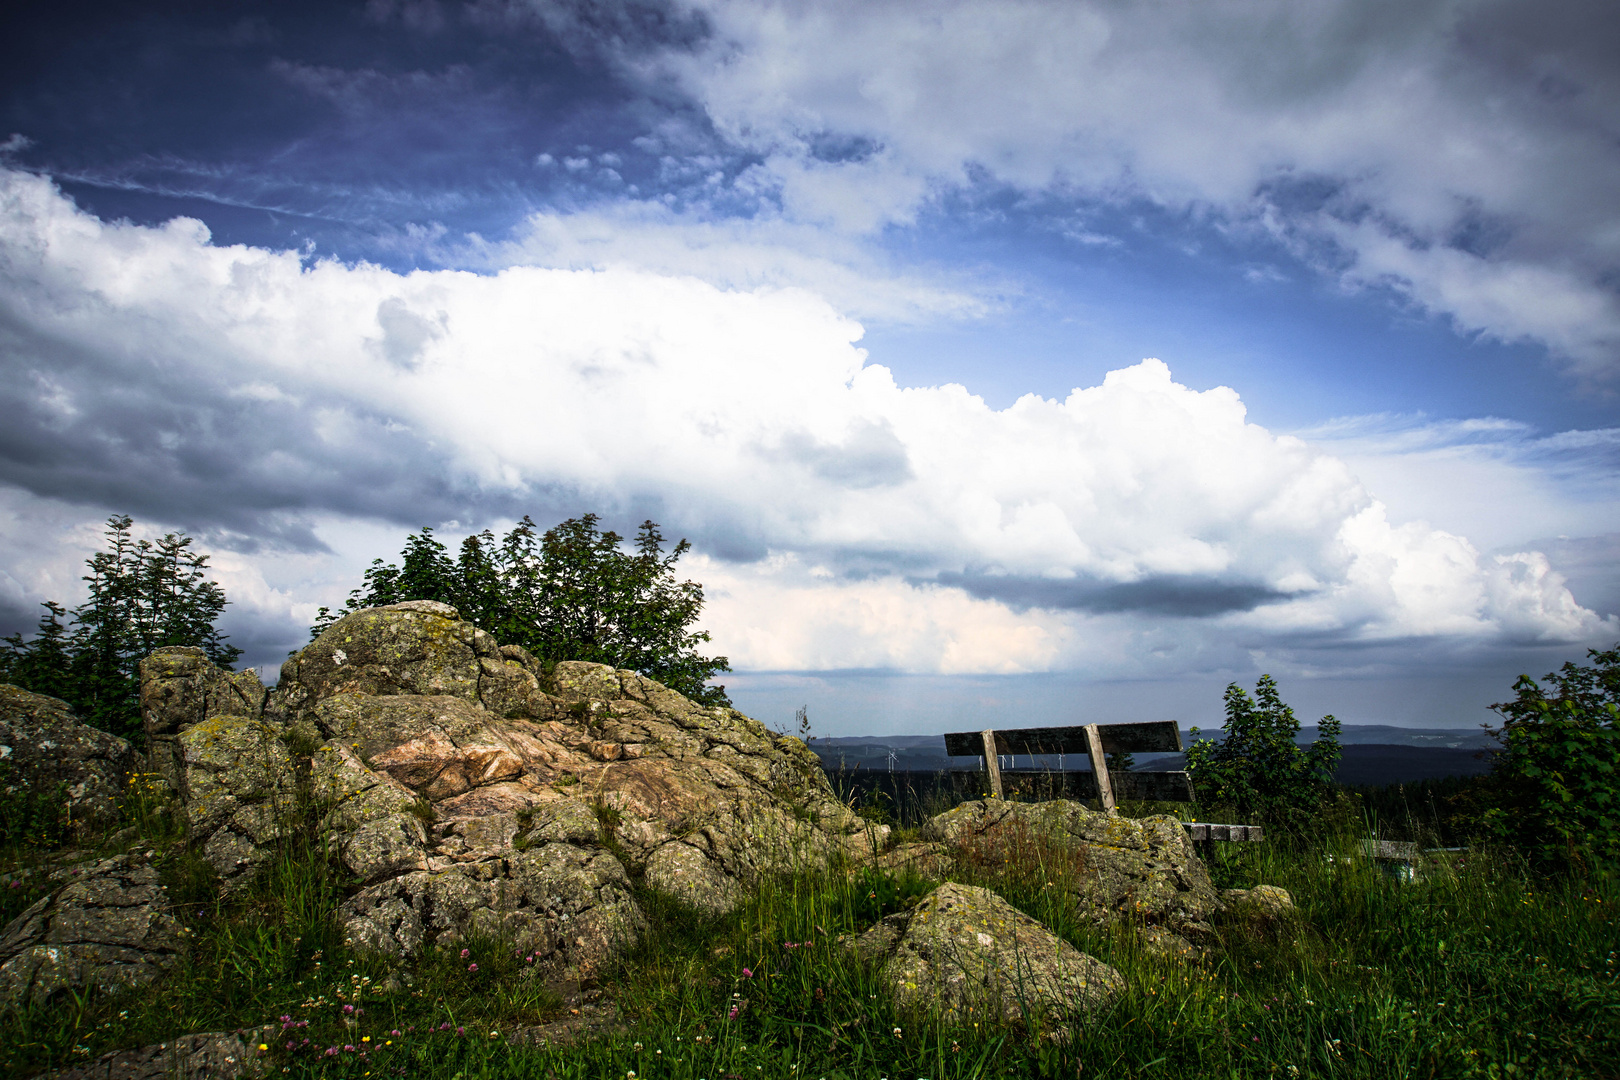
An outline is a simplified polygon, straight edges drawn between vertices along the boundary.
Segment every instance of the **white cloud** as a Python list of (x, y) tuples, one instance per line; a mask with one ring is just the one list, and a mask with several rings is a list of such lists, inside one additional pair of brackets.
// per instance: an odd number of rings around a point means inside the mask
[(627, 63), (688, 88), (726, 138), (762, 158), (758, 171), (793, 218), (862, 233), (909, 219), (937, 193), (982, 179), (1089, 200), (1152, 200), (1271, 228), (1313, 253), (1350, 285), (1386, 284), (1469, 332), (1543, 343), (1587, 373), (1612, 373), (1620, 356), (1620, 300), (1605, 277), (1620, 258), (1620, 226), (1612, 193), (1620, 187), (1620, 85), (1604, 42), (1612, 41), (1604, 4), (1567, 5), (1555, 13), (1531, 4), (1376, 3), (1336, 0), (1122, 5), (1071, 0), (891, 0), (686, 0), (715, 30), (706, 47), (635, 53)]
[[(724, 290), (696, 279), (643, 272), (509, 268), (488, 276), (301, 263), (297, 254), (212, 245), (201, 224), (180, 220), (158, 229), (103, 223), (78, 211), (43, 179), (6, 172), (0, 180), (0, 289), (7, 411), (31, 452), (0, 456), (5, 482), (51, 498), (98, 471), (99, 492), (163, 491), (177, 520), (234, 527), (295, 512), (310, 518), (419, 520), (426, 504), (463, 519), (534, 499), (654, 517), (700, 542), (721, 648), (751, 667), (884, 667), (927, 672), (1013, 672), (1111, 665), (1163, 671), (1255, 648), (1317, 642), (1588, 640), (1616, 628), (1574, 603), (1538, 554), (1484, 557), (1464, 538), (1417, 523), (1393, 523), (1340, 459), (1250, 423), (1233, 389), (1191, 390), (1150, 359), (1057, 401), (1031, 395), (997, 411), (961, 386), (903, 387), (856, 346), (862, 328), (821, 298), (800, 289)], [(302, 618), (308, 596), (234, 561), (226, 568), (260, 607)]]
[(677, 212), (660, 203), (625, 201), (567, 213), (543, 212), (531, 215), (508, 242), (447, 247), (436, 254), (446, 264), (504, 269), (518, 264), (568, 269), (628, 269), (699, 278), (728, 290), (797, 286), (812, 290), (852, 316), (902, 324), (982, 317), (990, 311), (997, 295), (1011, 291), (1008, 283), (970, 279), (962, 273), (902, 271), (874, 255), (863, 245), (822, 229), (767, 214), (741, 219)]

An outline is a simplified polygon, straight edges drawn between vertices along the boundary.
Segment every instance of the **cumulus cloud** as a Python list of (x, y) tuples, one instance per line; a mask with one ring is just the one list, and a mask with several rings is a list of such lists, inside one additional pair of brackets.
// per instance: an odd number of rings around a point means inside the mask
[[(200, 223), (181, 219), (159, 228), (104, 223), (78, 210), (41, 177), (0, 173), (0, 316), (7, 425), (0, 443), (0, 481), (35, 497), (114, 507), (318, 555), (326, 522), (477, 523), (548, 508), (652, 517), (699, 543), (715, 628), (737, 662), (752, 667), (858, 667), (934, 672), (1012, 672), (1084, 667), (1115, 656), (1145, 670), (1290, 643), (1581, 641), (1616, 629), (1576, 603), (1540, 554), (1483, 555), (1463, 536), (1390, 517), (1341, 459), (1250, 423), (1236, 391), (1182, 386), (1163, 362), (1148, 359), (1058, 400), (1029, 395), (998, 411), (961, 386), (903, 387), (858, 347), (862, 328), (821, 297), (799, 289), (726, 290), (694, 278), (635, 271), (512, 267), (493, 274), (389, 271), (212, 242)], [(232, 562), (256, 604), (296, 617), (304, 599)]]
[(1620, 248), (1613, 192), (1620, 187), (1620, 82), (1612, 62), (1620, 27), (1609, 5), (1460, 4), (1336, 0), (1130, 5), (1064, 0), (838, 2), (683, 0), (681, 26), (700, 18), (707, 34), (659, 51), (642, 42), (620, 59), (661, 84), (674, 81), (703, 105), (719, 133), (757, 158), (754, 184), (773, 189), (788, 215), (858, 233), (909, 220), (941, 192), (990, 183), (1113, 203), (1144, 199), (1271, 231), (1350, 287), (1385, 286), (1470, 333), (1542, 343), (1587, 374), (1612, 374), (1620, 357), (1620, 307), (1611, 276)]

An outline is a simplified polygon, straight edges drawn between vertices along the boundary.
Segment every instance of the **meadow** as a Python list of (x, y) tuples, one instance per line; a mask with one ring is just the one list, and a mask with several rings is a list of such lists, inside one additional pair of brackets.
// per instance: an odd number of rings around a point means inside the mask
[[(1416, 882), (1403, 883), (1357, 857), (1370, 823), (1361, 810), (1256, 844), (1216, 844), (1210, 869), (1218, 887), (1280, 884), (1295, 896), (1299, 918), (1286, 923), (1224, 924), (1200, 964), (1165, 960), (1143, 953), (1128, 927), (1096, 927), (1062, 886), (1078, 869), (1059, 851), (1037, 845), (970, 852), (952, 879), (988, 887), (1126, 976), (1125, 992), (1061, 1043), (991, 1024), (950, 1023), (897, 1011), (877, 976), (837, 942), (930, 890), (932, 880), (848, 864), (766, 880), (738, 911), (711, 920), (643, 887), (649, 932), (592, 986), (548, 984), (522, 955), (493, 939), (432, 953), (412, 970), (346, 948), (333, 917), (344, 890), (318, 835), (288, 845), (251, 890), (226, 903), (167, 813), (135, 805), (128, 825), (102, 847), (153, 851), (193, 941), (187, 960), (158, 987), (121, 996), (85, 995), (0, 1016), (0, 1063), (8, 1076), (67, 1069), (114, 1049), (155, 1043), (184, 1032), (257, 1028), (274, 1075), (321, 1077), (748, 1078), (1235, 1077), (1620, 1077), (1620, 888), (1612, 875), (1539, 877), (1507, 851), (1479, 850), (1428, 857)], [(41, 869), (53, 855), (21, 842), (4, 854), (3, 913), (10, 920), (40, 893)], [(902, 840), (919, 815), (942, 807), (925, 799), (868, 806), (872, 816), (896, 815)], [(566, 1044), (541, 1039), (566, 1025), (597, 1023), (602, 1028)], [(1189, 808), (1126, 803), (1129, 815)], [(1425, 822), (1409, 814), (1405, 828), (1422, 837)]]

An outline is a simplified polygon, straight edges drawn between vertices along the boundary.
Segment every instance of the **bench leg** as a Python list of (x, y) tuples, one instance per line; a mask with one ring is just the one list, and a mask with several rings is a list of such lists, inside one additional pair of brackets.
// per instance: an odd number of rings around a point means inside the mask
[(980, 733), (983, 743), (985, 760), (989, 776), (992, 794), (994, 798), (999, 799), (1003, 798), (1003, 789), (999, 763), (999, 753), (994, 730), (985, 730)]
[(1111, 815), (1116, 814), (1116, 805), (1111, 782), (1107, 767), (1106, 756), (1103, 750), (1099, 724), (1090, 724), (1085, 726), (1085, 731), (1100, 800), (1104, 812)]

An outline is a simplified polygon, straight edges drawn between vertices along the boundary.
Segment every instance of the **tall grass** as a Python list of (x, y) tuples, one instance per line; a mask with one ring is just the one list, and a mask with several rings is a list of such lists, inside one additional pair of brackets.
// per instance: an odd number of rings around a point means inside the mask
[[(879, 974), (855, 960), (837, 940), (906, 905), (934, 885), (926, 879), (843, 865), (761, 881), (738, 911), (708, 919), (670, 898), (638, 886), (650, 930), (594, 988), (546, 981), (526, 958), (494, 939), (433, 951), (407, 973), (381, 958), (347, 951), (334, 926), (342, 885), (319, 843), (289, 844), (252, 890), (220, 902), (179, 840), (158, 854), (195, 942), (189, 958), (160, 988), (118, 997), (88, 995), (0, 1018), (0, 1059), (8, 1075), (79, 1063), (114, 1048), (158, 1041), (182, 1032), (268, 1026), (273, 1072), (294, 1076), (535, 1077), (801, 1078), (806, 1077), (1581, 1077), (1620, 1076), (1619, 889), (1614, 878), (1543, 879), (1500, 852), (1436, 856), (1406, 885), (1359, 858), (1365, 828), (1345, 826), (1331, 833), (1217, 846), (1211, 872), (1221, 887), (1281, 884), (1297, 899), (1296, 921), (1223, 924), (1198, 965), (1161, 959), (1142, 950), (1132, 927), (1099, 928), (1063, 885), (1080, 870), (1041, 842), (966, 852), (958, 879), (989, 887), (1124, 974), (1125, 989), (1113, 1007), (1083, 1022), (1065, 1044), (985, 1023), (950, 1024), (896, 1010)], [(593, 992), (618, 1007), (618, 1028), (572, 1045), (537, 1044), (536, 1030), (591, 1014)]]

